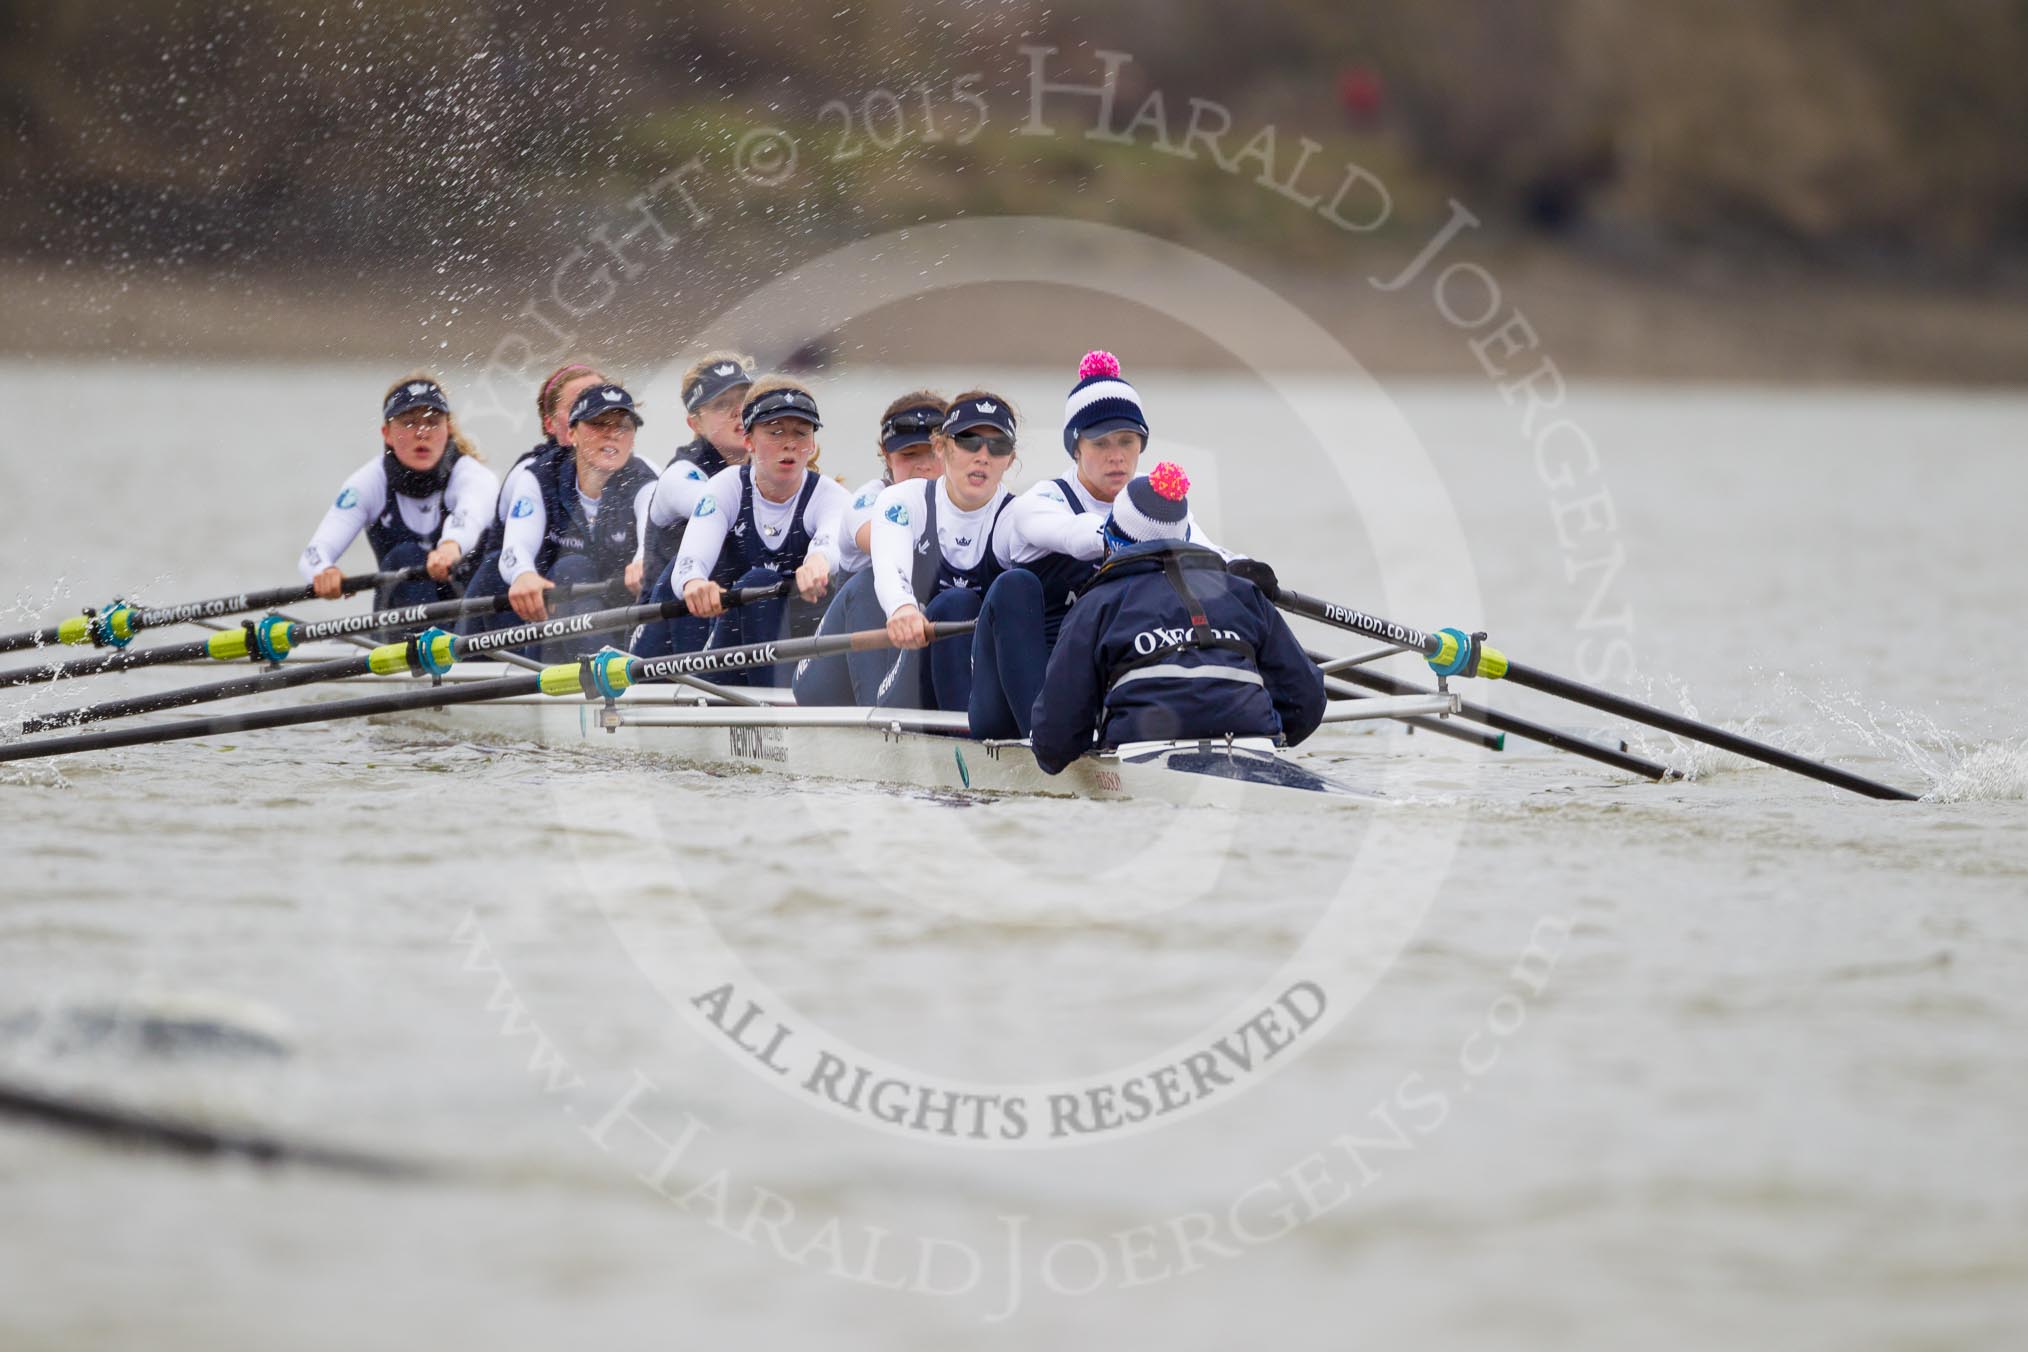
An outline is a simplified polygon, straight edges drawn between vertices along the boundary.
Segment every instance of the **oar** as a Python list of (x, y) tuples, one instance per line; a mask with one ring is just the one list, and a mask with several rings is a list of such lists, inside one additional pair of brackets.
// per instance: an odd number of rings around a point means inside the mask
[[(1681, 777), (1680, 773), (1660, 763), (1616, 748), (1604, 746), (1542, 724), (1468, 701), (1460, 701), (1460, 716), (1515, 736), (1596, 761), (1656, 781)], [(1362, 686), (1373, 691), (1393, 695), (1417, 695), (1434, 693), (1432, 689), (1378, 672), (1355, 668), (1339, 670), (1334, 678), (1327, 678), (1327, 688), (1332, 680)], [(1312, 660), (1325, 660), (1322, 654), (1311, 652)]]
[[(585, 673), (610, 656), (655, 669), (655, 676), (643, 675), (642, 680), (674, 676), (688, 664), (706, 663), (694, 669), (722, 672), (889, 646), (885, 629), (760, 643), (707, 652), (644, 660), (608, 653), (546, 668), (539, 674), (506, 676), (460, 685), (432, 686), (327, 703), (255, 711), (0, 744), (0, 763), (159, 743), (244, 731), (325, 722), (452, 706), (534, 694), (584, 694)], [(969, 631), (973, 622), (932, 624), (933, 636), (941, 638)]]
[[(440, 674), (457, 661), (505, 649), (677, 618), (688, 614), (680, 599), (611, 609), (458, 637), (433, 629), (405, 642), (384, 645), (364, 654), (296, 668), (283, 668), (207, 685), (186, 687), (24, 718), (0, 727), (0, 733), (19, 735), (225, 699), (371, 674)], [(728, 606), (779, 596), (790, 582), (732, 591), (725, 593)]]
[[(243, 593), (166, 607), (135, 608), (120, 600), (99, 611), (89, 611), (46, 628), (0, 636), (0, 653), (54, 644), (75, 645), (89, 642), (97, 646), (122, 647), (143, 629), (290, 604), (317, 597), (307, 583), (257, 592)], [(340, 593), (346, 595), (387, 583), (411, 580), (425, 575), (423, 566), (404, 569), (341, 578)]]
[[(574, 664), (548, 666), (541, 674), (541, 692), (551, 696), (568, 695), (613, 699), (630, 686), (793, 661), (839, 653), (879, 649), (891, 646), (884, 629), (751, 645), (745, 647), (684, 653), (646, 659), (608, 649)], [(972, 633), (977, 621), (935, 622), (928, 625), (931, 642)]]
[[(280, 662), (295, 648), (313, 641), (346, 637), (371, 630), (403, 627), (507, 610), (511, 604), (505, 593), (494, 596), (465, 598), (309, 622), (274, 616), (223, 627), (207, 639), (152, 648), (122, 650), (41, 667), (0, 671), (0, 688), (107, 673), (193, 660)], [(605, 592), (610, 584), (596, 582), (560, 586), (545, 594), (551, 603)]]
[(290, 1139), (259, 1131), (217, 1127), (189, 1119), (46, 1092), (18, 1084), (0, 1083), (0, 1115), (88, 1133), (124, 1145), (152, 1146), (197, 1156), (238, 1156), (266, 1164), (296, 1164), (380, 1177), (413, 1177), (431, 1172), (426, 1165), (346, 1148)]
[(1915, 801), (1917, 795), (1713, 726), (1662, 710), (1510, 660), (1502, 651), (1483, 645), (1481, 638), (1452, 628), (1431, 634), (1280, 587), (1272, 599), (1285, 610), (1386, 643), (1396, 644), (1419, 652), (1439, 674), (1502, 679), (1752, 759), (1876, 799)]

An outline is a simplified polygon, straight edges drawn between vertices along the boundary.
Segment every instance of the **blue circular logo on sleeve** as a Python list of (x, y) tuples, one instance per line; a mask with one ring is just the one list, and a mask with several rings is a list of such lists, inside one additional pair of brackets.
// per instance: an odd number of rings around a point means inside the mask
[(901, 503), (893, 503), (884, 514), (886, 519), (895, 524), (906, 527), (910, 522), (910, 517), (907, 507)]
[(717, 504), (714, 495), (706, 494), (701, 496), (693, 512), (693, 518), (700, 519), (716, 514)]
[(335, 506), (342, 510), (351, 508), (358, 503), (359, 497), (356, 491), (350, 487), (342, 489), (335, 502)]
[(515, 501), (510, 510), (510, 518), (521, 519), (531, 516), (534, 510), (534, 504), (531, 498), (521, 497)]

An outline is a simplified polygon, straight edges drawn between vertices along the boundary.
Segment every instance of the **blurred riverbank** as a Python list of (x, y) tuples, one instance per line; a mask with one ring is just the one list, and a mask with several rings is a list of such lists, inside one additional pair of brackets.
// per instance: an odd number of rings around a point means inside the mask
[[(1224, 260), (1298, 306), (1378, 375), (1483, 376), (1470, 341), (1518, 310), (1537, 333), (1541, 350), (1565, 375), (1639, 381), (1872, 382), (2002, 387), (2028, 381), (2028, 292), (1923, 286), (1708, 259), (1662, 269), (1600, 258), (1585, 251), (1511, 241), (1491, 249), (1458, 247), (1455, 257), (1480, 263), (1499, 287), (1499, 318), (1476, 330), (1453, 322), (1488, 299), (1483, 287), (1453, 297), (1448, 318), (1430, 284), (1434, 267), (1398, 291), (1382, 290), (1414, 262), (1414, 247), (1353, 252), (1337, 270)], [(587, 354), (624, 371), (679, 358), (708, 321), (764, 279), (726, 273), (707, 280), (674, 264), (611, 297), (590, 320), (558, 332), (548, 268), (481, 279), (307, 272), (253, 276), (188, 267), (157, 275), (14, 262), (0, 265), (0, 353), (51, 363), (74, 357), (164, 360), (360, 360), (394, 365), (482, 365), (514, 335)], [(758, 356), (772, 365), (800, 353), (807, 364), (948, 365), (955, 355), (981, 367), (1049, 365), (1071, 348), (1112, 344), (1142, 366), (1213, 370), (1233, 365), (1227, 346), (1296, 369), (1327, 361), (1294, 334), (1186, 331), (1151, 311), (1073, 287), (1001, 285), (968, 289), (965, 310), (991, 318), (954, 335), (947, 322), (955, 310), (896, 305), (870, 313), (840, 333), (811, 332)], [(1164, 285), (1158, 262), (1129, 256), (1104, 260), (1110, 291), (1159, 299)], [(1066, 279), (1091, 261), (1066, 259)]]

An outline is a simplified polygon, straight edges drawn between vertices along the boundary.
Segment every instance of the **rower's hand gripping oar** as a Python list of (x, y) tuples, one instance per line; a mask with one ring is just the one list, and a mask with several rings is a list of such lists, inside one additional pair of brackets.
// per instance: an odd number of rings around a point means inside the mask
[[(369, 631), (462, 618), (474, 614), (500, 613), (510, 608), (509, 598), (503, 593), (495, 596), (471, 597), (310, 622), (270, 614), (188, 643), (117, 651), (47, 666), (0, 671), (0, 688), (128, 670), (183, 661), (232, 661), (244, 659), (276, 666), (295, 648), (317, 640), (344, 638)], [(606, 582), (561, 585), (547, 594), (558, 601), (599, 594), (610, 589)]]
[(1431, 634), (1356, 610), (1276, 586), (1270, 595), (1279, 608), (1343, 629), (1420, 653), (1440, 678), (1440, 689), (1451, 675), (1506, 680), (1839, 787), (1877, 799), (1914, 801), (1917, 795), (1784, 750), (1780, 748), (1518, 663), (1484, 643), (1485, 635), (1448, 629)]
[[(25, 718), (0, 727), (0, 734), (24, 734), (358, 676), (415, 674), (439, 678), (457, 661), (497, 651), (681, 617), (688, 613), (680, 598), (660, 603), (616, 608), (458, 637), (433, 628), (400, 643), (383, 645), (361, 655), (295, 668), (282, 668), (203, 686), (187, 687)], [(728, 606), (782, 596), (792, 582), (727, 591)]]
[[(123, 648), (142, 629), (280, 606), (317, 598), (309, 584), (259, 591), (164, 607), (136, 608), (121, 600), (41, 629), (0, 636), (0, 653), (57, 644)], [(405, 569), (344, 577), (340, 582), (340, 593), (347, 595), (381, 585), (424, 577), (424, 565)]]
[[(121, 728), (0, 744), (0, 763), (165, 742), (243, 731), (316, 723), (452, 706), (539, 693), (601, 697), (583, 686), (582, 673), (599, 658), (617, 658), (640, 667), (640, 680), (658, 679), (684, 672), (724, 672), (890, 646), (885, 629), (752, 644), (709, 652), (651, 659), (633, 659), (624, 654), (604, 653), (580, 663), (551, 666), (540, 673), (506, 676), (478, 682), (416, 688), (335, 702), (194, 718), (173, 723)], [(971, 630), (973, 622), (934, 624), (934, 637), (951, 637)]]

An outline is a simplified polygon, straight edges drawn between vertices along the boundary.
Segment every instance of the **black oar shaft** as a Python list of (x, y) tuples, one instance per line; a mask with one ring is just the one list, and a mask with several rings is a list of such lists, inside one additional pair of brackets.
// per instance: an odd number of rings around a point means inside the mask
[(0, 1115), (87, 1134), (125, 1145), (154, 1147), (197, 1156), (238, 1156), (266, 1164), (297, 1164), (381, 1177), (419, 1176), (429, 1172), (423, 1165), (351, 1149), (293, 1140), (260, 1131), (219, 1127), (192, 1120), (51, 1093), (21, 1085), (0, 1083)]
[[(1461, 701), (1460, 713), (1463, 717), (1518, 737), (1590, 759), (1656, 781), (1678, 776), (1676, 772), (1658, 762), (1598, 744), (1577, 736), (1470, 701)], [(1333, 678), (1390, 695), (1417, 695), (1434, 693), (1433, 689), (1362, 667), (1338, 672)]]
[[(388, 629), (401, 629), (421, 624), (505, 611), (511, 606), (506, 593), (490, 596), (464, 598), (308, 622), (289, 620), (288, 646)], [(0, 672), (0, 688), (149, 667), (168, 663), (226, 656), (245, 658), (246, 652), (220, 655), (212, 638), (156, 648), (128, 649), (46, 666)], [(609, 583), (588, 583), (559, 586), (547, 594), (554, 603), (607, 591)]]
[(1556, 696), (1780, 768), (1875, 799), (1915, 802), (1917, 795), (1725, 730), (1627, 699), (1509, 660), (1504, 680)]
[[(0, 744), (0, 763), (165, 742), (213, 735), (458, 705), (539, 693), (574, 693), (582, 663), (553, 666), (543, 673), (497, 678), (465, 685), (432, 686), (402, 692), (297, 707), (196, 718), (168, 725), (157, 724)], [(743, 669), (829, 653), (884, 646), (885, 631), (873, 630), (859, 633), (822, 636), (748, 645), (718, 651), (712, 670)], [(636, 613), (627, 623), (684, 612), (679, 601), (624, 609)], [(971, 632), (974, 622), (931, 624), (932, 637), (940, 639)], [(487, 636), (506, 648), (534, 640), (521, 630), (502, 630)], [(546, 678), (555, 673), (568, 673), (571, 684), (545, 691)], [(624, 668), (643, 663), (622, 653), (610, 656)], [(651, 659), (663, 675), (674, 674), (666, 659)], [(566, 622), (550, 621), (537, 629)]]
[[(368, 674), (375, 670), (373, 653), (299, 667), (269, 670), (206, 685), (181, 688), (24, 718), (13, 731), (25, 734), (171, 709)], [(453, 654), (464, 657), (553, 640), (613, 630), (685, 613), (679, 601), (623, 607), (448, 639)]]
[(198, 687), (191, 687), (126, 698), (44, 715), (31, 715), (20, 720), (17, 731), (26, 734), (154, 712), (274, 690), (312, 684), (367, 672), (369, 659), (365, 655), (322, 663), (254, 673)]
[[(289, 587), (232, 595), (166, 607), (133, 608), (124, 622), (129, 632), (277, 606), (315, 598), (315, 591), (305, 583)], [(0, 653), (35, 647), (91, 641), (83, 616), (53, 626), (0, 636)], [(345, 595), (381, 585), (422, 576), (425, 570), (421, 567), (342, 577), (339, 591)]]
[[(1502, 654), (1498, 674), (1500, 678), (1782, 769), (1876, 799), (1914, 801), (1917, 795), (1725, 730), (1518, 663)], [(1448, 640), (1359, 611), (1279, 587), (1272, 599), (1279, 607), (1333, 626), (1435, 657)], [(1560, 748), (1601, 759), (1596, 748), (1581, 751), (1578, 738)]]
[(159, 743), (222, 734), (448, 706), (535, 693), (541, 678), (532, 674), (469, 684), (425, 687), (389, 694), (280, 709), (271, 709), (195, 718), (167, 725), (138, 726), (0, 745), (0, 762)]

